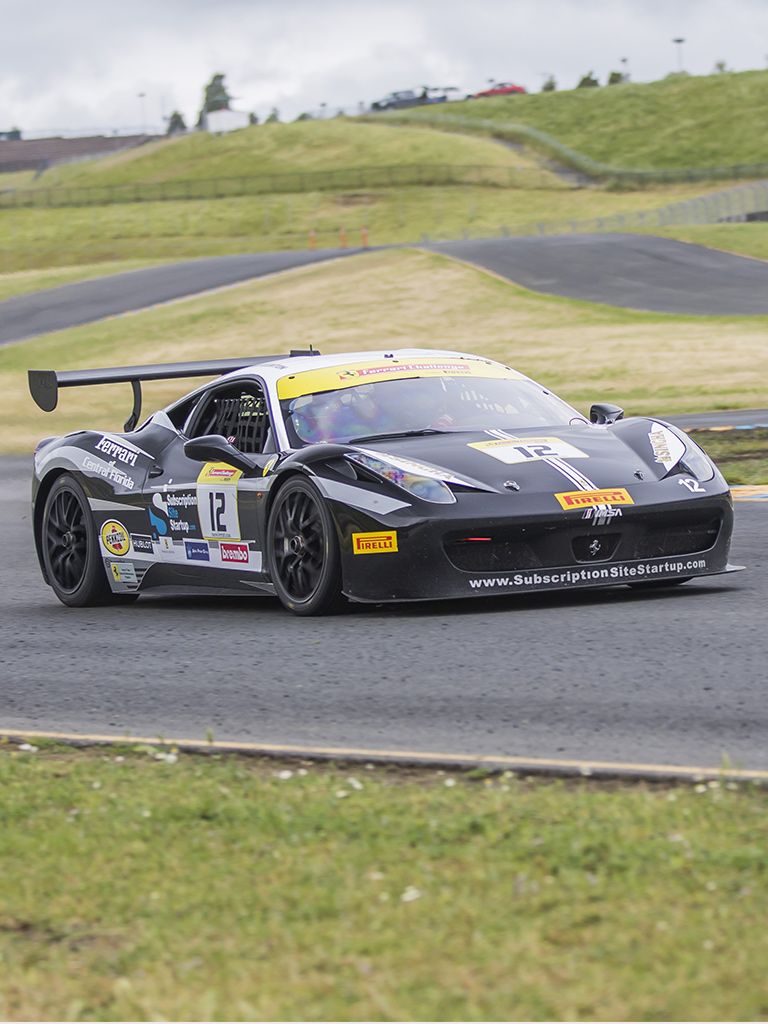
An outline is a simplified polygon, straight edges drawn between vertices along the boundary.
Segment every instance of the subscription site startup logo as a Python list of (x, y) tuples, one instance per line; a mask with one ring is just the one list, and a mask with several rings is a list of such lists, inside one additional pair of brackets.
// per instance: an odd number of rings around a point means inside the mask
[(516, 573), (511, 576), (471, 578), (468, 582), (471, 589), (530, 588), (554, 586), (563, 587), (602, 582), (610, 583), (678, 576), (693, 572), (700, 572), (708, 567), (705, 558), (655, 563), (640, 563), (633, 565), (615, 565), (596, 568), (566, 569), (555, 572), (534, 572)]

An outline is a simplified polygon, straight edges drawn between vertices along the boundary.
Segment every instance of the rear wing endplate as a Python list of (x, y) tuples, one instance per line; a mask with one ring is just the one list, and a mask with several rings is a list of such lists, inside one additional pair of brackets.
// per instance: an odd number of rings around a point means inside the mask
[(131, 413), (124, 426), (126, 432), (134, 430), (140, 417), (142, 400), (141, 381), (162, 380), (201, 376), (217, 376), (263, 363), (299, 356), (320, 355), (316, 350), (292, 350), (289, 356), (278, 355), (150, 365), (65, 371), (45, 370), (28, 370), (28, 379), (30, 392), (35, 402), (43, 411), (50, 412), (57, 408), (59, 388), (130, 382), (133, 394), (133, 405)]

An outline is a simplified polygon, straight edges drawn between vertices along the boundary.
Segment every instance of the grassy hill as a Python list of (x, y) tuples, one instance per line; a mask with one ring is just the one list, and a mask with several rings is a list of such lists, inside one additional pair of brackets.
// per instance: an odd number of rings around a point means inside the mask
[(457, 165), (540, 170), (535, 161), (486, 137), (449, 135), (425, 126), (398, 127), (334, 119), (280, 124), (260, 125), (218, 137), (201, 132), (146, 145), (93, 161), (54, 167), (36, 180), (39, 187), (135, 184), (324, 171), (387, 166)]
[(442, 118), (453, 117), (514, 123), (538, 129), (592, 159), (621, 168), (708, 168), (768, 162), (765, 140), (768, 135), (768, 71), (751, 71), (699, 77), (687, 76), (645, 84), (633, 84), (541, 94), (521, 95), (459, 102), (408, 111), (408, 118), (414, 123), (439, 123)]

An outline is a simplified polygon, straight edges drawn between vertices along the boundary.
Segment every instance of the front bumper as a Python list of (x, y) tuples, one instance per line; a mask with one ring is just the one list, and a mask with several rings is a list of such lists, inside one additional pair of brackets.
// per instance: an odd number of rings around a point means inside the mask
[[(673, 491), (675, 501), (638, 503), (606, 522), (582, 519), (580, 513), (553, 514), (528, 507), (511, 516), (504, 495), (459, 495), (456, 505), (425, 508), (422, 502), (382, 517), (332, 502), (340, 542), (344, 593), (351, 601), (372, 603), (475, 597), (622, 585), (708, 576), (735, 570), (728, 562), (733, 520), (732, 503), (728, 490), (681, 501)], [(372, 543), (367, 547), (355, 536), (393, 536), (389, 543)]]

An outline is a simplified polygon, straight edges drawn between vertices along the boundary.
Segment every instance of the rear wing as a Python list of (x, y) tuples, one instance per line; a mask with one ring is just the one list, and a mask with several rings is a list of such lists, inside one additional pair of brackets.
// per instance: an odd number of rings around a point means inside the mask
[(45, 370), (28, 370), (28, 380), (30, 392), (35, 402), (43, 411), (50, 412), (57, 408), (59, 388), (130, 382), (133, 394), (133, 405), (131, 413), (124, 426), (126, 432), (134, 430), (140, 417), (142, 400), (141, 381), (162, 380), (200, 376), (218, 376), (254, 365), (295, 357), (319, 355), (317, 350), (292, 350), (289, 355), (278, 355), (150, 365), (65, 371)]

